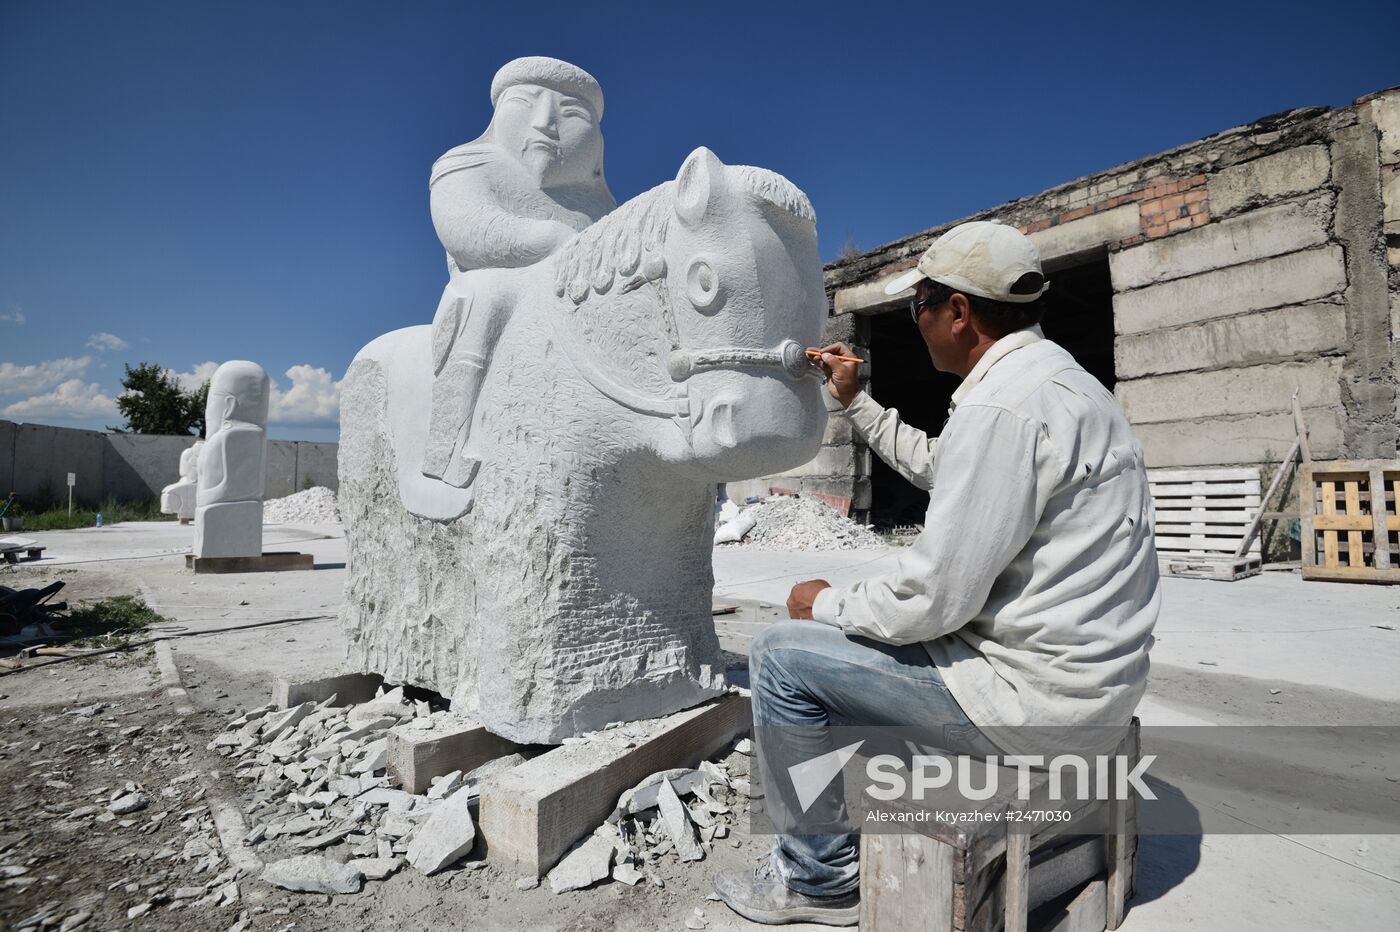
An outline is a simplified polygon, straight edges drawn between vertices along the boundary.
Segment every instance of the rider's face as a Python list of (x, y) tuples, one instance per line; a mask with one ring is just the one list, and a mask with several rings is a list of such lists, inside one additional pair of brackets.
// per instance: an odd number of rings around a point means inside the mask
[(591, 178), (600, 162), (602, 139), (594, 114), (583, 100), (537, 85), (522, 84), (507, 89), (498, 101), (492, 123), (496, 139), (538, 179), (543, 187), (584, 182)]

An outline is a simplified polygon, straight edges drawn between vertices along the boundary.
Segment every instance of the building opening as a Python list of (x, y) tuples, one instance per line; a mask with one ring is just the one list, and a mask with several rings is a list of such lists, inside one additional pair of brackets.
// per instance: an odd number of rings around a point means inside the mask
[[(883, 406), (897, 408), (903, 421), (936, 436), (947, 420), (950, 399), (960, 380), (954, 376), (936, 371), (906, 307), (870, 318), (871, 396)], [(1044, 299), (1043, 328), (1046, 336), (1063, 346), (1090, 373), (1112, 391), (1115, 384), (1112, 288), (1106, 254), (1063, 267), (1047, 262), (1046, 274), (1052, 284)], [(871, 524), (883, 529), (924, 523), (928, 494), (910, 484), (872, 453), (871, 458)]]

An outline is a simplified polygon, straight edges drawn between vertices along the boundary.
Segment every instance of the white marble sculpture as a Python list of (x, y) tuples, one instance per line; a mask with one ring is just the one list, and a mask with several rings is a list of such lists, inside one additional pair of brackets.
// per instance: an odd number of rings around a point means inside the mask
[(198, 479), (198, 458), (204, 442), (200, 440), (181, 452), (179, 460), (179, 480), (165, 487), (161, 492), (160, 501), (161, 512), (165, 514), (175, 514), (181, 524), (188, 524), (194, 519), (197, 505), (196, 499)]
[(267, 443), (266, 431), (271, 381), (260, 365), (242, 360), (223, 363), (212, 376), (206, 411), (206, 440), (198, 458), (198, 485), (193, 554), (197, 557), (256, 557), (262, 554), (262, 515)]
[[(711, 619), (714, 484), (778, 472), (809, 460), (818, 447), (827, 413), (802, 349), (818, 341), (826, 307), (813, 213), (807, 198), (785, 178), (762, 169), (725, 165), (703, 147), (686, 158), (677, 178), (631, 200), (523, 265), (468, 269), (469, 317), (488, 307), (492, 333), (463, 344), (472, 327), (419, 326), (388, 333), (359, 352), (342, 385), (340, 500), (350, 551), (344, 614), (353, 664), (393, 681), (435, 688), (498, 734), (522, 742), (551, 742), (616, 721), (661, 715), (696, 703), (723, 689), (722, 660)], [(439, 479), (424, 473), (425, 461), (447, 416), (460, 468)], [(444, 379), (456, 359), (487, 356), (469, 380)]]

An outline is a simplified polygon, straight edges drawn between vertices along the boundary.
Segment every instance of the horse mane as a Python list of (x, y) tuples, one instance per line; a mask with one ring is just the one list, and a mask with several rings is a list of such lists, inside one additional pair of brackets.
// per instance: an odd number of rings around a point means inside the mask
[[(663, 249), (674, 210), (676, 181), (671, 180), (633, 198), (576, 235), (562, 250), (556, 266), (555, 293), (560, 297), (567, 295), (574, 304), (582, 304), (591, 293), (607, 293), (620, 277), (625, 291), (662, 277), (667, 272)], [(815, 213), (807, 196), (783, 176), (769, 170), (750, 166), (725, 166), (726, 180), (733, 191), (742, 192), (761, 205), (770, 205), (799, 220), (815, 224)]]

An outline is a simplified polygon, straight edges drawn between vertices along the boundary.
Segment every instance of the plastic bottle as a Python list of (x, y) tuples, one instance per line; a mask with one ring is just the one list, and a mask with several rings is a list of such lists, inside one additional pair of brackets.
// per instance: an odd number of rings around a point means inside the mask
[(96, 527), (101, 528), (103, 525), (103, 518), (102, 513), (98, 512), (96, 515)]

